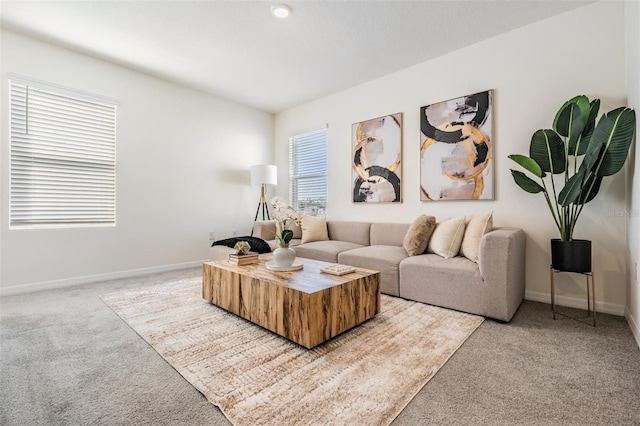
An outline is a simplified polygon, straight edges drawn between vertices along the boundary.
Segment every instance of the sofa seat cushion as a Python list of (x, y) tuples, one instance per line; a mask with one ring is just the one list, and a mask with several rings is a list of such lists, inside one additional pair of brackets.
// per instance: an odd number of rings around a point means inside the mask
[(344, 241), (339, 241), (329, 240), (327, 241), (316, 241), (299, 245), (291, 248), (295, 250), (298, 257), (308, 258), (333, 263), (338, 263), (338, 254), (344, 251), (364, 247), (363, 245)]
[(400, 263), (400, 283), (399, 287), (400, 297), (421, 302), (481, 315), (487, 315), (487, 286), (482, 277), (476, 263), (464, 257), (460, 256), (446, 259), (436, 254), (426, 254), (418, 256), (409, 257)]
[(338, 256), (338, 263), (379, 271), (380, 273), (380, 284), (381, 292), (387, 294), (395, 296), (399, 296), (399, 263), (408, 257), (407, 252), (402, 247), (383, 245), (377, 245), (375, 246), (369, 246), (341, 252)]

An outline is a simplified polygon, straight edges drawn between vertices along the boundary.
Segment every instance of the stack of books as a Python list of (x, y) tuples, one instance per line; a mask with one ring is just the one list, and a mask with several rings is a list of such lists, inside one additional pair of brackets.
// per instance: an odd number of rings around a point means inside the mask
[(259, 262), (258, 253), (250, 252), (246, 254), (237, 254), (235, 253), (229, 254), (229, 263), (240, 266), (254, 264)]

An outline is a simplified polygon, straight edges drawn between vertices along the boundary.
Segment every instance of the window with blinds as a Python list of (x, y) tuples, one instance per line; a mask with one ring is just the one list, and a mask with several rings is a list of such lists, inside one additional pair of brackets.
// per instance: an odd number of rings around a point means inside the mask
[(116, 133), (116, 104), (72, 90), (10, 77), (11, 153), (10, 158), (10, 225), (14, 227), (27, 226), (62, 226), (115, 225)]
[(327, 202), (327, 170), (328, 166), (327, 155), (327, 127), (314, 131), (289, 137), (289, 197), (292, 207), (298, 211), (310, 214), (325, 214)]

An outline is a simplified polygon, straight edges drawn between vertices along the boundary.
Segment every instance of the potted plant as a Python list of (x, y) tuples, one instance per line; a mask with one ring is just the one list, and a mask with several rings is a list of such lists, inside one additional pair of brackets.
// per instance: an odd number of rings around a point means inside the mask
[[(576, 272), (591, 272), (591, 241), (573, 239), (574, 229), (585, 204), (594, 199), (598, 193), (603, 178), (616, 173), (624, 166), (635, 129), (635, 110), (625, 107), (619, 107), (605, 114), (596, 122), (600, 106), (600, 99), (589, 100), (585, 95), (579, 95), (565, 102), (556, 114), (552, 129), (539, 129), (531, 137), (529, 156), (514, 154), (508, 156), (533, 176), (537, 181), (521, 171), (510, 169), (514, 180), (525, 191), (531, 193), (543, 193), (549, 209), (560, 234), (560, 238), (551, 240), (552, 266), (558, 270)], [(563, 175), (559, 179), (554, 175)]]

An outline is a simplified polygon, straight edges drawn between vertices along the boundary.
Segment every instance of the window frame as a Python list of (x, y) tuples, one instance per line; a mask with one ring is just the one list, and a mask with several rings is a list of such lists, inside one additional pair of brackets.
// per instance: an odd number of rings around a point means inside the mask
[(9, 215), (9, 229), (100, 227), (116, 226), (116, 180), (117, 102), (109, 98), (9, 73), (7, 77), (9, 88)]
[[(326, 215), (328, 206), (328, 127), (327, 125), (307, 131), (297, 133), (289, 137), (289, 199), (292, 207), (297, 210), (306, 214)], [(294, 157), (296, 154), (296, 149), (299, 149), (299, 144), (303, 143), (306, 138), (312, 141), (324, 143), (323, 151), (325, 160), (324, 169), (325, 170), (294, 174)], [(324, 203), (321, 208), (311, 209), (300, 206), (300, 191), (298, 183), (307, 180), (316, 179), (318, 178), (324, 178)]]

